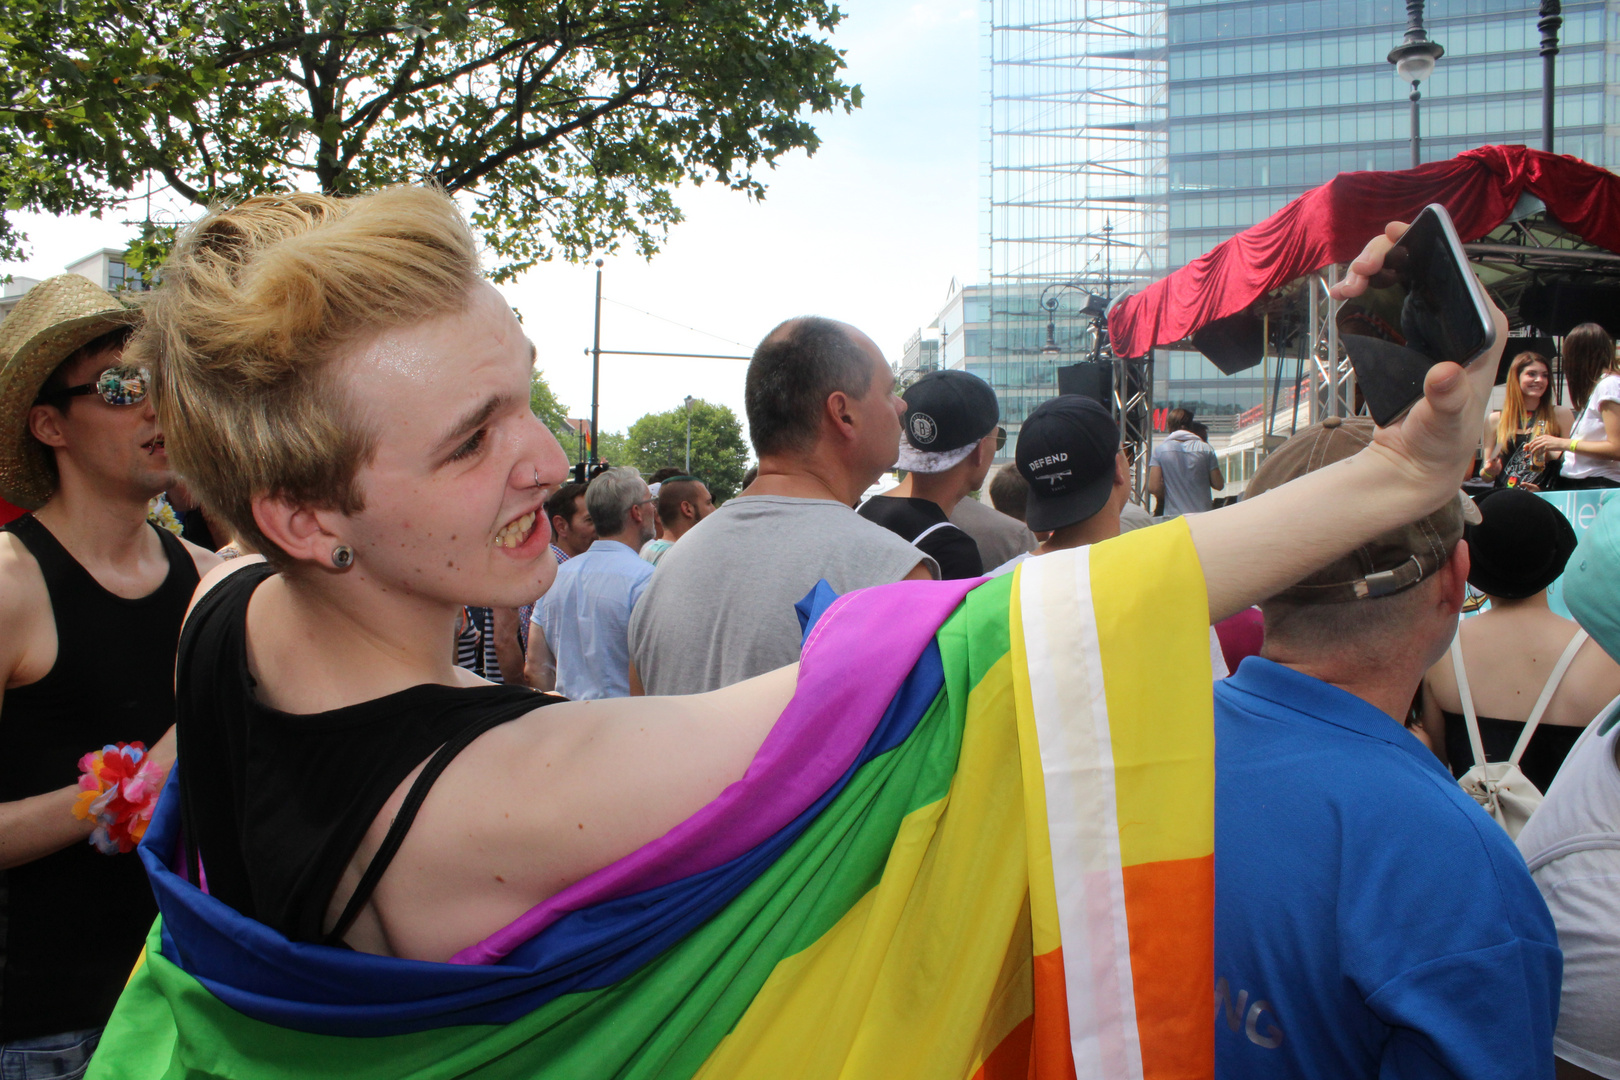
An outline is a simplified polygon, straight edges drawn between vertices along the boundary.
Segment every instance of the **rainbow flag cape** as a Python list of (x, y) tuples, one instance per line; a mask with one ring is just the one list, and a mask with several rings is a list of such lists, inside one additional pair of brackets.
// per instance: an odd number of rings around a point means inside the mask
[(1015, 575), (982, 582), (901, 583), (819, 603), (806, 639), (796, 695), (743, 778), (665, 837), (570, 887), (448, 963), (409, 961), (287, 941), (171, 873), (178, 813), (170, 791), (142, 848), (162, 913), (90, 1067), (93, 1080), (177, 1078), (733, 1078), (1205, 1078), (1213, 1076), (1213, 731), (1205, 583), (1184, 522), (1173, 522), (1088, 548), (1027, 561)]

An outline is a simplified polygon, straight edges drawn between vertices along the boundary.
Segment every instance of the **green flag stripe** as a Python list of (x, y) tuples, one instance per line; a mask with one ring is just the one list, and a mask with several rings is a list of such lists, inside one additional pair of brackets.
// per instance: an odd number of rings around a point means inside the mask
[[(611, 987), (565, 995), (513, 1024), (459, 1026), (397, 1036), (353, 1038), (297, 1032), (251, 1019), (218, 1002), (201, 984), (160, 955), (157, 926), (149, 937), (148, 958), (121, 1000), (91, 1070), (91, 1080), (137, 1080), (204, 1075), (240, 1080), (288, 1077), (357, 1080), (448, 1080), (455, 1077), (502, 1078), (690, 1078), (736, 1023), (777, 963), (816, 942), (879, 880), (899, 824), (909, 814), (946, 797), (956, 767), (968, 690), (1009, 647), (1006, 615), (1011, 575), (976, 590), (941, 630), (938, 638), (945, 662), (946, 685), (906, 743), (866, 764), (778, 861), (719, 914), (651, 964)], [(186, 1041), (178, 1045), (171, 1005)]]

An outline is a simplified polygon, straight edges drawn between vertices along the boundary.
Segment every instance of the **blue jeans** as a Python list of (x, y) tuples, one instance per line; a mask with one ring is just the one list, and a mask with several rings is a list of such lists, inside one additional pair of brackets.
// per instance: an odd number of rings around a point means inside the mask
[(0, 1044), (0, 1080), (80, 1080), (84, 1075), (103, 1030), (95, 1028)]

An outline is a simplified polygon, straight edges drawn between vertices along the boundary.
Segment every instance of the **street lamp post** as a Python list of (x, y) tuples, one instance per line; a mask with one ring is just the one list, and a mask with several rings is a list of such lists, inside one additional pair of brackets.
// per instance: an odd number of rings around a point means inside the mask
[(1544, 86), (1543, 91), (1543, 149), (1551, 154), (1554, 150), (1554, 115), (1555, 59), (1559, 50), (1558, 37), (1562, 22), (1560, 0), (1542, 0), (1539, 11), (1540, 18), (1537, 25), (1541, 33), (1540, 54), (1543, 59)]
[(690, 475), (691, 467), (691, 411), (694, 400), (692, 396), (687, 395), (684, 400), (686, 415), (686, 439), (685, 462), (685, 472)]
[(595, 309), (592, 354), (592, 387), (590, 441), (590, 465), (594, 467), (599, 462), (599, 392), (601, 317), (601, 293), (603, 260), (599, 259), (595, 261), (596, 270), (595, 291)]
[(1403, 42), (1388, 54), (1387, 61), (1394, 65), (1399, 80), (1410, 84), (1411, 167), (1416, 168), (1420, 163), (1419, 84), (1429, 79), (1434, 70), (1436, 62), (1444, 53), (1443, 46), (1429, 40), (1423, 26), (1423, 0), (1407, 0), (1408, 23)]

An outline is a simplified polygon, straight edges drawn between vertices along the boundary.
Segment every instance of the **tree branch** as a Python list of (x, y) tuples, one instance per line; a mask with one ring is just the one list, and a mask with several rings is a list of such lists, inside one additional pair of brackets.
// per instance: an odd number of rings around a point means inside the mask
[(514, 140), (499, 152), (455, 173), (440, 172), (436, 177), (447, 190), (454, 191), (481, 178), (511, 160), (541, 148), (569, 133), (588, 127), (602, 116), (628, 103), (650, 89), (644, 82), (648, 77), (644, 72), (641, 79), (623, 92), (605, 100), (599, 105), (583, 112), (567, 123), (552, 126), (546, 132), (528, 139)]
[(343, 126), (350, 131), (342, 157), (342, 165), (346, 169), (363, 147), (368, 135), (382, 115), (388, 104), (402, 96), (401, 88), (419, 67), (426, 54), (426, 38), (418, 38), (411, 56), (402, 66), (389, 91), (378, 95), (360, 107)]

